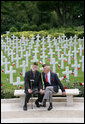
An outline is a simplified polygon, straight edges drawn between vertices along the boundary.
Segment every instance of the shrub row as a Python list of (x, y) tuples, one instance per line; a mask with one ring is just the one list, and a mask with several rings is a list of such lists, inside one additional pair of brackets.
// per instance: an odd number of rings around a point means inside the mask
[(2, 36), (4, 37), (9, 36), (10, 38), (13, 34), (18, 37), (19, 37), (19, 38), (23, 35), (28, 38), (30, 39), (32, 36), (36, 36), (38, 33), (41, 37), (44, 36), (45, 37), (49, 35), (51, 38), (56, 37), (56, 39), (59, 35), (62, 36), (64, 34), (65, 34), (67, 38), (70, 38), (71, 35), (72, 37), (76, 34), (78, 38), (83, 38), (84, 36), (84, 32), (82, 31), (78, 32), (80, 31), (73, 32), (67, 31), (69, 32), (63, 32), (63, 33), (61, 32), (62, 33), (57, 32), (57, 31), (53, 33), (54, 32), (50, 33), (52, 32), (49, 33), (48, 31), (44, 30), (40, 31), (30, 31), (16, 32), (12, 32), (8, 34), (3, 34)]

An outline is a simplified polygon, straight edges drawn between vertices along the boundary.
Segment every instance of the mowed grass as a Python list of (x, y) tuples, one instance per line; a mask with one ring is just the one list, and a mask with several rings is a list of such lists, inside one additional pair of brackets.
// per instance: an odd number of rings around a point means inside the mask
[[(74, 68), (70, 66), (73, 64), (74, 64), (74, 61), (71, 56), (71, 65), (68, 65), (68, 57), (64, 56), (66, 55), (63, 56), (67, 58), (67, 62), (64, 61), (64, 69), (61, 69), (61, 67), (59, 69), (58, 65), (59, 63), (61, 65), (61, 60), (58, 59), (58, 56), (56, 56), (57, 52), (56, 50), (55, 52), (55, 47), (54, 42), (51, 42), (51, 46), (53, 46), (52, 48), (55, 53), (53, 56), (54, 57), (57, 62), (58, 60), (58, 64), (57, 63), (56, 66), (56, 73), (59, 73), (59, 77), (63, 77), (65, 75), (61, 73), (66, 70), (65, 67), (68, 66), (69, 66), (69, 70), (74, 70)], [(80, 55), (80, 50), (78, 50), (79, 44), (77, 45), (77, 49), (79, 52), (77, 55), (77, 60), (78, 64), (81, 64), (80, 70), (78, 70), (78, 77), (74, 77), (74, 75), (70, 74), (69, 75), (69, 86), (72, 86), (74, 82), (80, 81), (78, 82), (84, 82), (84, 72), (82, 72), (82, 63), (81, 63), (78, 61), (82, 59), (82, 57)], [(1, 80), (3, 83), (3, 87), (9, 90), (12, 89), (16, 89), (20, 87), (21, 86), (14, 86), (11, 84), (10, 83), (10, 76), (9, 74), (5, 74), (5, 72), (2, 72), (2, 69), (5, 69), (5, 65), (4, 64), (1, 68)], [(13, 82), (16, 82), (17, 81), (17, 77), (20, 77), (20, 80), (23, 81), (24, 81), (24, 77), (20, 75), (20, 72), (22, 72), (22, 68), (18, 67), (20, 68), (16, 68), (16, 62), (14, 59), (15, 65), (14, 67), (13, 65), (13, 70), (16, 70), (16, 73), (13, 74)], [(42, 58), (40, 58), (42, 50), (41, 48), (42, 46), (41, 42), (43, 41), (40, 41), (40, 46), (38, 47), (39, 53), (37, 53), (37, 57), (39, 61), (38, 60), (38, 69), (41, 73), (42, 71), (40, 69), (42, 66), (42, 64), (39, 64), (40, 61), (42, 61)], [(26, 67), (26, 71), (28, 71), (30, 68), (32, 64), (31, 60), (33, 59), (33, 55), (34, 55), (33, 51), (35, 47), (36, 42), (34, 42), (33, 47), (31, 51), (31, 56), (29, 56), (28, 65), (28, 67)], [(53, 66), (48, 59), (49, 57), (50, 59), (50, 55), (48, 54), (49, 50), (47, 41), (44, 42), (46, 42), (45, 46), (46, 50), (45, 51), (45, 55), (47, 55), (47, 59), (46, 57), (45, 62), (48, 64), (50, 64), (52, 70), (53, 68)], [(13, 62), (11, 62), (11, 55), (9, 58), (7, 55), (4, 51), (5, 50), (2, 50), (4, 54), (4, 55), (8, 60), (9, 62), (10, 60), (10, 64), (8, 66), (8, 71), (10, 68), (11, 65), (12, 67)], [(67, 86), (67, 84), (65, 80), (66, 79), (60, 81), (62, 82), (64, 86)], [(24, 57), (20, 60), (19, 61), (19, 65), (22, 65), (22, 61), (26, 58)], [(64, 49), (63, 48), (61, 52), (60, 50), (60, 58), (63, 51), (64, 53)], [(27, 50), (28, 47), (30, 43), (30, 40), (27, 47), (26, 45), (26, 50)], [(66, 49), (66, 53), (68, 54), (68, 50), (70, 49)], [(72, 50), (74, 50), (74, 46), (72, 46)], [(82, 51), (82, 55), (84, 55), (84, 51)], [(24, 50), (23, 54), (26, 54), (26, 51), (25, 52)], [(16, 59), (16, 54), (15, 54), (14, 56)], [(24, 85), (22, 85), (22, 88), (24, 88)], [(15, 53), (16, 53), (16, 50), (15, 48)], [(12, 47), (10, 50), (11, 52)], [(20, 56), (20, 51), (19, 54)], [(83, 46), (83, 43), (82, 44)]]

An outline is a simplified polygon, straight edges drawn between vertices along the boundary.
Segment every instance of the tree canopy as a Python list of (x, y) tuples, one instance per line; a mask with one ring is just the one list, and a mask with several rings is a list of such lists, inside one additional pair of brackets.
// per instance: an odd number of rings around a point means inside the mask
[(57, 28), (59, 26), (77, 26), (84, 25), (84, 1), (62, 1), (56, 0), (58, 1), (1, 1), (1, 33), (3, 33), (8, 30), (10, 30), (11, 27), (15, 27), (18, 31), (25, 30), (25, 27), (27, 27), (26, 30), (37, 30), (48, 29), (53, 27)]

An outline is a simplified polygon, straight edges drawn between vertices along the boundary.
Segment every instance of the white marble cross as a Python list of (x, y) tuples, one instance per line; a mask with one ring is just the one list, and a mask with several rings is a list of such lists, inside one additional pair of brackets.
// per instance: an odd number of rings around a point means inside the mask
[(29, 50), (29, 57), (31, 54), (31, 48), (29, 44), (29, 47), (26, 49)]
[(77, 55), (78, 51), (76, 50), (76, 46), (74, 44), (74, 51), (71, 52), (74, 53), (74, 58), (77, 59)]
[(32, 62), (38, 62), (37, 55), (37, 54), (39, 51), (38, 52), (37, 48), (34, 49), (36, 50), (32, 52), (35, 53), (34, 58), (33, 56), (33, 60), (30, 61)]
[(68, 56), (68, 65), (72, 64), (71, 63), (71, 56), (74, 55), (70, 53), (71, 51), (69, 49), (68, 54), (65, 55)]
[(56, 39), (57, 40), (55, 36), (53, 39), (54, 43), (55, 46)]
[(27, 50), (26, 53), (26, 55), (24, 55), (26, 58), (26, 67), (28, 67), (28, 61), (29, 57), (28, 59), (29, 55)]
[(9, 43), (11, 44), (9, 44), (11, 48), (12, 44), (12, 41), (13, 40), (9, 39)]
[(78, 39), (79, 45), (80, 47), (81, 44), (82, 38), (81, 40), (80, 38)]
[(66, 66), (66, 71), (61, 72), (64, 74), (66, 74), (66, 78), (68, 79), (69, 82), (69, 74), (73, 72), (71, 71), (69, 71), (69, 66)]
[(21, 51), (21, 55), (20, 55), (22, 59), (23, 57), (23, 53), (24, 51), (22, 45), (19, 51)]
[(72, 43), (73, 39), (71, 35), (69, 39), (70, 43)]
[(31, 41), (31, 43), (34, 43), (34, 38), (35, 40), (34, 36), (32, 36)]
[(14, 42), (15, 37), (14, 33), (12, 36)]
[(20, 79), (20, 77), (17, 77), (17, 82), (13, 82), (13, 85), (18, 85), (16, 86), (20, 85), (23, 85), (24, 83), (24, 81), (21, 82)]
[(51, 43), (49, 42), (48, 48), (51, 48)]
[(5, 38), (8, 44), (9, 38), (7, 35), (6, 38)]
[(68, 45), (68, 41), (69, 41), (66, 37), (65, 43), (66, 41), (66, 47)]
[(43, 43), (41, 50), (45, 51), (46, 49), (44, 44)]
[(50, 36), (49, 35), (45, 38), (47, 38), (47, 42), (50, 42)]
[(45, 44), (45, 40), (44, 35), (41, 40), (42, 40), (41, 44)]
[(56, 68), (55, 65), (59, 63), (55, 61), (55, 58), (52, 58), (51, 64), (53, 64), (53, 72), (56, 72)]
[(61, 49), (60, 50), (59, 45), (57, 49), (58, 55), (58, 59), (60, 57), (60, 53)]
[(77, 64), (77, 60), (75, 60), (75, 64), (74, 64), (70, 67), (74, 67), (74, 77), (77, 77), (78, 75), (77, 69), (78, 70), (77, 68), (80, 67), (80, 64)]
[(35, 45), (36, 49), (37, 48), (40, 46), (38, 40)]
[(3, 57), (3, 52), (1, 50), (1, 65), (2, 67), (4, 63), (3, 60), (5, 57), (4, 55)]
[(23, 71), (23, 78), (25, 75), (26, 65), (25, 60), (23, 60), (23, 64), (19, 66), (22, 67)]
[(70, 42), (69, 41), (69, 46), (68, 44), (69, 48), (69, 49), (71, 53), (71, 48), (73, 44)]
[(12, 66), (10, 66), (10, 70), (6, 72), (8, 73), (5, 74), (10, 74), (10, 82), (12, 85), (13, 81), (13, 73), (16, 73), (16, 71), (15, 69), (14, 71)]
[(40, 35), (38, 33), (36, 37), (38, 42), (41, 41), (39, 40), (40, 36)]
[(14, 40), (13, 41), (12, 45), (14, 46), (12, 46), (13, 50), (17, 47), (15, 46), (16, 44)]
[(27, 37), (26, 39), (25, 42), (26, 40), (26, 45), (28, 45), (28, 43), (29, 39)]
[(16, 68), (20, 67), (19, 66), (19, 60), (22, 58), (17, 55), (19, 54), (16, 54)]
[(58, 47), (57, 38), (54, 45), (55, 45), (55, 51), (57, 51), (57, 45)]
[(75, 41), (77, 41), (77, 38), (76, 33), (74, 37), (73, 36), (74, 40), (74, 45), (75, 45), (79, 44)]
[(64, 44), (64, 55), (66, 55), (66, 50), (67, 46), (68, 45)]
[(16, 59), (12, 56), (16, 53), (13, 52), (13, 48), (11, 51), (11, 62), (12, 62)]
[(63, 44), (64, 42), (61, 38), (61, 48), (63, 48)]
[(7, 74), (8, 70), (7, 71), (8, 65), (9, 64), (11, 63), (9, 62), (7, 62), (7, 58), (5, 58), (5, 64), (4, 62), (5, 66), (5, 74)]
[(7, 53), (8, 57), (10, 54), (10, 47), (8, 46), (7, 50), (8, 54)]
[(7, 50), (6, 47), (7, 47), (6, 44), (5, 42), (4, 47), (5, 48), (4, 50), (5, 54)]
[(25, 51), (26, 47), (26, 42), (24, 41), (22, 45), (23, 47), (23, 51)]
[(58, 38), (57, 38), (60, 44), (61, 40), (60, 34)]
[(61, 60), (61, 69), (64, 69), (64, 59), (65, 59), (63, 54), (61, 54), (61, 58), (58, 59)]
[(16, 52), (18, 55), (18, 47), (19, 49), (18, 40), (16, 43)]
[(82, 56), (82, 50), (84, 49), (80, 43), (80, 45), (78, 49), (80, 49), (80, 56)]
[(39, 57), (42, 58), (43, 58), (43, 64), (45, 64), (45, 58), (48, 56), (46, 56), (44, 51), (43, 50), (43, 55)]
[(84, 72), (84, 56), (82, 56), (82, 60), (79, 60), (79, 62), (82, 62), (82, 72)]
[(23, 34), (21, 38), (22, 42), (26, 41), (25, 40), (25, 38)]
[(51, 48), (48, 54), (50, 54), (50, 59), (54, 58), (53, 57), (53, 54), (55, 54), (55, 51), (54, 53), (52, 49)]

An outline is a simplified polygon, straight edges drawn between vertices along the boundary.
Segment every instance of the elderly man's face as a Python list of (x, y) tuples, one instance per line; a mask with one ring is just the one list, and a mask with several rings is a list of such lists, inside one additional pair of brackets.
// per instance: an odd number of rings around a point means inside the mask
[(44, 73), (48, 73), (50, 70), (51, 69), (47, 66), (46, 65), (43, 69)]
[(32, 71), (36, 71), (38, 67), (37, 65), (32, 65)]

